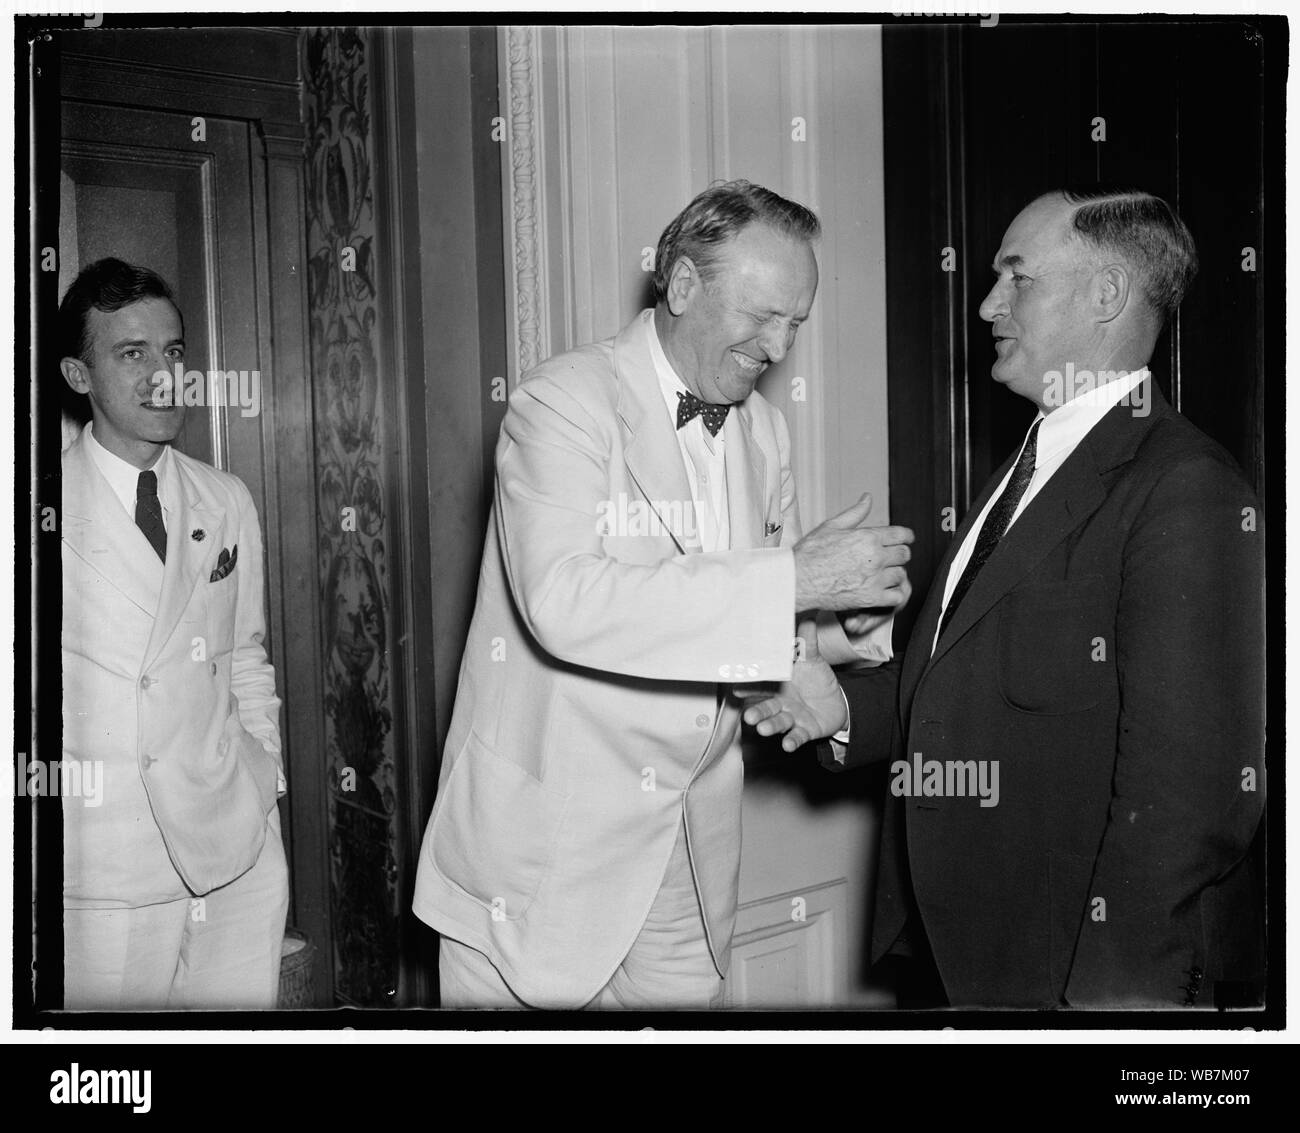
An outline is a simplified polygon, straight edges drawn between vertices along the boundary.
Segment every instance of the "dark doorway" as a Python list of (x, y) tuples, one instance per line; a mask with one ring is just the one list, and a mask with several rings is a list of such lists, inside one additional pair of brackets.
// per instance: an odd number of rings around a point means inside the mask
[(1198, 22), (1000, 23), (988, 29), (973, 19), (960, 24), (890, 25), (883, 31), (892, 518), (917, 529), (913, 576), (917, 592), (901, 627), (905, 633), (952, 534), (973, 497), (1022, 438), (1032, 416), (1031, 405), (991, 381), (992, 341), (977, 309), (991, 282), (990, 265), (1008, 223), (1031, 198), (1052, 188), (1103, 185), (1141, 188), (1162, 196), (1182, 215), (1198, 243), (1200, 275), (1156, 349), (1152, 370), (1171, 403), (1232, 453), (1264, 502), (1265, 421), (1281, 422), (1281, 384), (1275, 380), (1265, 401), (1265, 373), (1281, 376), (1282, 152), (1264, 142), (1280, 136), (1287, 48), (1285, 24), (1226, 19)]

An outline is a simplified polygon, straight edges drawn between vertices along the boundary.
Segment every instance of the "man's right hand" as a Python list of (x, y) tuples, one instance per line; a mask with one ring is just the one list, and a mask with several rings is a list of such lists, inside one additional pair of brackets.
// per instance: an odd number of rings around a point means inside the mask
[(793, 548), (796, 568), (796, 613), (815, 609), (846, 610), (901, 607), (910, 593), (903, 565), (911, 558), (909, 545), (915, 538), (911, 529), (900, 526), (864, 526), (871, 507), (871, 495), (866, 492), (856, 504), (828, 519), (803, 537)]

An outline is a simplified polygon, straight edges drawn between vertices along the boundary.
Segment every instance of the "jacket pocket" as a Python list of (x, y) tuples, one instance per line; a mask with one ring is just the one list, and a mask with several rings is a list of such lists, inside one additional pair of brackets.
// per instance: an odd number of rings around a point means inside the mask
[(276, 808), (277, 763), (256, 737), (241, 726), (237, 702), (232, 695), (215, 752), (200, 764), (181, 766), (185, 761), (173, 754), (160, 773), (146, 778), (150, 805), (172, 862), (187, 887), (199, 896), (239, 878), (256, 863), (266, 836), (268, 815)]
[(238, 700), (232, 693), (229, 698), (230, 712), (223, 728), (223, 744), (242, 760), (256, 788), (258, 802), (263, 816), (275, 807), (278, 796), (279, 765), (258, 738), (244, 728), (240, 719)]
[(443, 796), (434, 821), (432, 852), (435, 863), (446, 878), (487, 909), (498, 920), (518, 921), (531, 905), (553, 862), (570, 796), (547, 787), (513, 762), (492, 752), (472, 731), (443, 789)]
[(1000, 606), (998, 632), (998, 682), (1003, 699), (1011, 706), (1025, 712), (1046, 715), (1078, 713), (1094, 708), (1115, 680), (1114, 613), (1103, 578), (1093, 577), (1067, 582), (1028, 586), (1010, 592)]
[(234, 648), (235, 625), (237, 605), (237, 582), (226, 580), (220, 583), (208, 583), (206, 579), (197, 584), (203, 588), (202, 597), (207, 638), (206, 651), (209, 657), (214, 658), (230, 653)]

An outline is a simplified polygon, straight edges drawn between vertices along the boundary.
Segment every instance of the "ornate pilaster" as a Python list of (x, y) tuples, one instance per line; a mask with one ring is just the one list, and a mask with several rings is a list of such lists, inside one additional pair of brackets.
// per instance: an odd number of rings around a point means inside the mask
[(509, 316), (511, 327), (512, 362), (516, 368), (510, 377), (514, 380), (550, 354), (544, 315), (542, 224), (542, 182), (538, 159), (541, 148), (541, 99), (539, 89), (539, 31), (538, 27), (513, 25), (506, 28), (505, 78), (508, 109), (506, 141), (508, 148), (506, 199), (511, 242)]

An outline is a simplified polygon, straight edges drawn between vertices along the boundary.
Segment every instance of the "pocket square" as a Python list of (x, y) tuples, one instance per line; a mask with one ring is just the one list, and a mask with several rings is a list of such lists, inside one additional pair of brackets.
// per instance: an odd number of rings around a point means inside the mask
[(215, 583), (229, 575), (236, 565), (237, 557), (237, 544), (228, 550), (224, 548), (219, 552), (216, 568), (210, 573), (209, 583)]
[(782, 524), (778, 523), (768, 522), (765, 525), (765, 537), (769, 537), (778, 533), (782, 530)]

